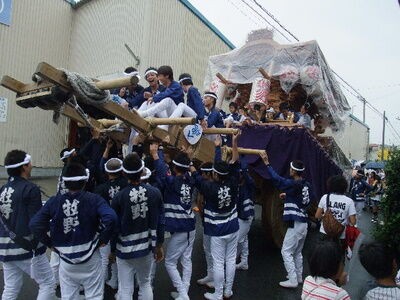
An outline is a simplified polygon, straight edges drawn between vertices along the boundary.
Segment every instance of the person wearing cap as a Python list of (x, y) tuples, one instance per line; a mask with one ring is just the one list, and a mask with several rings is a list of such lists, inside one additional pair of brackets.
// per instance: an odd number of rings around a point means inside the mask
[(169, 118), (189, 117), (193, 117), (197, 119), (203, 127), (206, 127), (205, 118), (204, 120), (205, 110), (202, 101), (201, 96), (197, 88), (193, 86), (193, 83), (191, 75), (187, 73), (184, 73), (179, 76), (179, 81), (183, 89), (187, 96), (187, 104), (183, 103), (184, 102), (179, 103), (176, 109)]
[(60, 159), (63, 163), (63, 168), (60, 175), (58, 179), (57, 188), (57, 193), (59, 193), (64, 194), (68, 192), (62, 179), (62, 174), (66, 166), (71, 160), (73, 157), (77, 155), (76, 149), (74, 148), (64, 148), (60, 153)]
[(236, 269), (243, 270), (248, 270), (248, 258), (249, 252), (248, 237), (248, 233), (250, 229), (251, 224), (254, 218), (254, 201), (255, 191), (256, 187), (253, 178), (249, 175), (247, 163), (242, 160), (241, 161), (239, 188), (239, 194), (237, 206), (239, 227), (238, 238), (238, 245), (237, 256), (240, 257), (240, 263), (236, 265)]
[(98, 248), (107, 244), (114, 233), (116, 228), (117, 216), (108, 203), (100, 196), (83, 190), (86, 183), (89, 178), (89, 172), (83, 165), (76, 163), (69, 163), (65, 169), (63, 179), (69, 191), (65, 194), (57, 194), (49, 199), (31, 220), (29, 225), (33, 235), (44, 244), (58, 253), (61, 259), (59, 271), (61, 294), (63, 299), (75, 299), (79, 297), (79, 290), (82, 285), (87, 299), (103, 299), (104, 293), (104, 284), (101, 260)]
[(206, 110), (206, 115), (205, 117), (207, 121), (207, 127), (209, 128), (213, 127), (220, 128), (224, 128), (224, 126), (223, 119), (220, 113), (216, 108), (217, 95), (216, 94), (212, 92), (206, 91), (203, 96), (203, 103)]
[[(233, 134), (232, 149), (232, 157), (229, 163), (216, 159), (213, 166), (213, 181), (205, 180), (197, 171), (194, 175), (196, 182), (196, 186), (205, 198), (204, 217), (204, 233), (210, 236), (210, 245), (213, 267), (213, 281), (215, 289), (215, 293), (204, 293), (205, 299), (214, 299), (219, 300), (232, 297), (233, 293), (232, 289), (233, 285), (236, 268), (237, 240), (239, 227), (237, 215), (237, 203), (239, 172), (237, 141), (239, 133)], [(196, 170), (193, 167), (192, 171)]]
[[(136, 104), (138, 102), (138, 98), (142, 98), (139, 96), (143, 93), (144, 87), (139, 84), (133, 84), (127, 87), (125, 92), (126, 96), (125, 100), (129, 103), (128, 104), (129, 108), (133, 108)], [(126, 76), (132, 77), (135, 76), (140, 80), (139, 72), (138, 72), (136, 68), (135, 68), (131, 66), (125, 69), (123, 73)]]
[(128, 179), (129, 184), (114, 197), (111, 205), (119, 217), (118, 234), (114, 238), (111, 245), (112, 252), (116, 255), (119, 282), (118, 287), (118, 299), (123, 300), (131, 300), (134, 290), (134, 274), (136, 273), (139, 285), (139, 300), (149, 300), (153, 299), (153, 294), (150, 277), (153, 257), (158, 261), (163, 260), (163, 251), (162, 246), (164, 237), (164, 233), (157, 232), (162, 206), (162, 197), (160, 191), (156, 188), (141, 182), (141, 178), (145, 164), (135, 152), (127, 155), (123, 161), (122, 169)]
[[(192, 263), (191, 258), (195, 234), (195, 215), (192, 209), (192, 196), (194, 181), (188, 172), (190, 167), (190, 160), (187, 154), (183, 153), (178, 153), (172, 161), (173, 166), (172, 171), (173, 175), (170, 175), (164, 160), (162, 151), (158, 149), (158, 144), (154, 143), (150, 145), (150, 152), (153, 158), (156, 171), (156, 175), (163, 191), (165, 212), (165, 230), (171, 233), (171, 238), (166, 248), (165, 267), (177, 292), (170, 295), (175, 299), (184, 300), (189, 299), (188, 293), (190, 285), (192, 270)], [(177, 266), (180, 260), (182, 267), (182, 275), (180, 275)]]
[(29, 223), (31, 219), (42, 206), (40, 188), (28, 180), (30, 176), (32, 167), (31, 160), (31, 156), (25, 152), (20, 150), (13, 150), (7, 153), (4, 162), (5, 168), (9, 176), (7, 183), (0, 188), (0, 260), (3, 264), (4, 282), (4, 287), (2, 295), (2, 299), (17, 299), (19, 293), (23, 284), (23, 274), (26, 273), (36, 281), (39, 286), (39, 290), (37, 299), (53, 299), (55, 292), (55, 281), (54, 276), (45, 253), (46, 247), (39, 243), (38, 240), (32, 237), (32, 232), (29, 227)]
[[(150, 107), (147, 102), (148, 99), (161, 92), (165, 91), (165, 86), (161, 85), (157, 79), (158, 72), (156, 68), (152, 67), (150, 67), (146, 69), (144, 76), (149, 85), (145, 88), (135, 100), (134, 102), (131, 102), (130, 108), (133, 108), (141, 110), (145, 110)], [(152, 104), (154, 105), (154, 101)]]
[(260, 155), (267, 168), (268, 173), (272, 180), (273, 185), (278, 189), (284, 192), (279, 195), (284, 201), (283, 221), (287, 224), (288, 228), (283, 241), (281, 252), (285, 268), (288, 274), (288, 280), (279, 282), (279, 285), (286, 288), (296, 288), (303, 280), (303, 260), (302, 251), (307, 233), (307, 215), (306, 208), (314, 197), (312, 192), (310, 183), (303, 178), (305, 167), (303, 162), (299, 160), (295, 160), (290, 163), (290, 178), (285, 178), (278, 175), (269, 163), (268, 154), (265, 152)]
[(357, 170), (355, 175), (352, 179), (350, 183), (350, 193), (351, 197), (354, 202), (355, 207), (357, 215), (357, 220), (358, 220), (365, 205), (366, 195), (372, 190), (372, 186), (371, 186), (367, 183), (365, 179), (365, 175), (363, 170), (359, 169), (360, 170)]
[[(105, 163), (104, 168), (108, 178), (106, 182), (95, 187), (94, 193), (98, 194), (105, 199), (111, 206), (111, 202), (114, 196), (125, 187), (129, 184), (125, 176), (123, 176), (122, 171), (122, 161), (117, 158), (111, 158)], [(104, 276), (104, 280), (112, 289), (117, 289), (117, 267), (115, 262), (111, 263), (111, 277), (108, 281), (108, 272), (109, 256), (111, 253), (111, 247), (109, 243), (100, 249), (100, 253), (102, 261), (102, 268)]]

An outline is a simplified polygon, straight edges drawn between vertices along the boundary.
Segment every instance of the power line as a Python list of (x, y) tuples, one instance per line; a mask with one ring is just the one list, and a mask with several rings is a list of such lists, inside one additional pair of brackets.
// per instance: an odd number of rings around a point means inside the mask
[(297, 41), (299, 41), (299, 39), (292, 33), (281, 24), (273, 15), (260, 4), (255, 0), (252, 1), (259, 7), (274, 21), (284, 30), (289, 34)]
[(248, 15), (241, 9), (230, 0), (226, 0), (230, 3), (239, 11), (251, 21), (256, 25), (259, 26), (261, 25), (257, 23)]
[(291, 40), (284, 35), (281, 31), (272, 24), (263, 16), (256, 10), (245, 1), (244, 0), (240, 0), (254, 12), (259, 16), (268, 24), (280, 34), (288, 41), (291, 42)]

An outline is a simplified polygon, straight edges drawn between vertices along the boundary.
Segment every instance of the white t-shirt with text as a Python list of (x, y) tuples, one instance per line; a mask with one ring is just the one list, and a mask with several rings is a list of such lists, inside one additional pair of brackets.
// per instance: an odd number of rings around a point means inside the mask
[[(354, 202), (352, 199), (344, 195), (334, 194), (330, 194), (329, 199), (330, 203), (329, 208), (334, 216), (339, 222), (345, 226), (348, 224), (348, 218), (352, 215), (356, 215), (356, 212)], [(326, 206), (326, 199), (327, 195), (323, 195), (320, 200), (318, 208), (322, 208), (325, 213), (327, 209)], [(326, 233), (323, 227), (323, 222), (320, 228), (320, 232), (326, 234)], [(345, 238), (345, 232), (344, 230), (340, 238), (343, 239)]]

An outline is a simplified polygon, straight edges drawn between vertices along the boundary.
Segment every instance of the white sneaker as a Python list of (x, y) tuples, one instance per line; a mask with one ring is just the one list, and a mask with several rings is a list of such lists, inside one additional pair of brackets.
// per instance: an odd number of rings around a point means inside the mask
[(249, 268), (247, 263), (243, 263), (241, 262), (238, 264), (236, 264), (236, 269), (239, 270), (248, 270), (248, 268)]
[(224, 300), (225, 299), (229, 299), (232, 298), (233, 294), (233, 293), (232, 289), (231, 291), (225, 291), (223, 295)]
[[(304, 283), (303, 282), (303, 280), (301, 275), (299, 276), (298, 274), (297, 279), (298, 284)], [(289, 277), (287, 274), (286, 278), (289, 279)]]
[(208, 292), (204, 294), (204, 298), (208, 300), (222, 300), (222, 298), (217, 298), (216, 294), (214, 293), (210, 293)]
[(174, 299), (177, 300), (189, 300), (189, 296), (187, 295), (178, 295), (178, 297)]
[(298, 284), (297, 282), (294, 282), (290, 280), (286, 280), (286, 281), (279, 282), (279, 285), (286, 288), (297, 288)]
[(207, 276), (198, 280), (197, 281), (198, 284), (201, 285), (207, 286), (209, 288), (214, 288), (214, 284), (212, 279), (210, 278), (212, 277)]

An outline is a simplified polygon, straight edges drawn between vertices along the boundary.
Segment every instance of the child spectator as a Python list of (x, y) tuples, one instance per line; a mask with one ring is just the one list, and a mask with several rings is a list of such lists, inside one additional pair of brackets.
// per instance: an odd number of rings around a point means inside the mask
[(391, 300), (400, 299), (400, 288), (396, 284), (395, 279), (397, 271), (397, 265), (394, 251), (384, 244), (377, 242), (372, 242), (370, 243), (361, 245), (359, 251), (359, 256), (361, 264), (367, 271), (371, 275), (376, 279), (378, 286), (372, 290), (368, 291), (364, 299), (368, 300), (377, 299), (382, 299)]
[(340, 247), (335, 242), (329, 241), (325, 241), (325, 242), (318, 244), (313, 251), (309, 260), (309, 266), (311, 275), (306, 277), (303, 287), (301, 298), (303, 300), (315, 300), (330, 299), (341, 300), (350, 299), (349, 294), (339, 286), (345, 283), (347, 275), (344, 271), (343, 256)]

